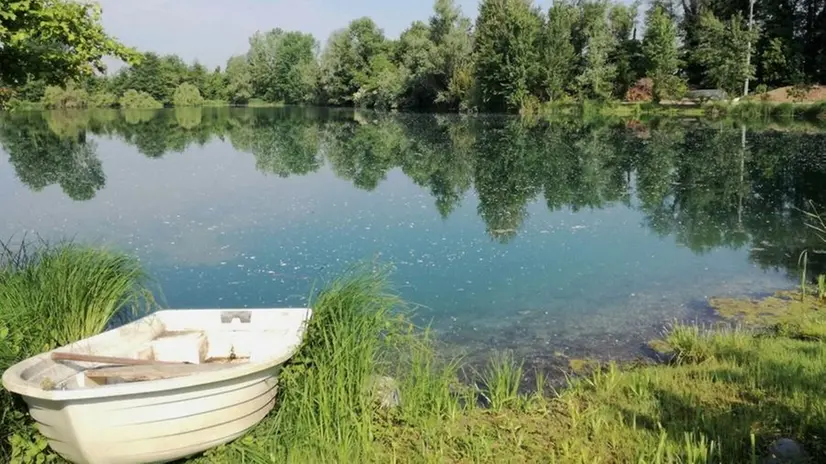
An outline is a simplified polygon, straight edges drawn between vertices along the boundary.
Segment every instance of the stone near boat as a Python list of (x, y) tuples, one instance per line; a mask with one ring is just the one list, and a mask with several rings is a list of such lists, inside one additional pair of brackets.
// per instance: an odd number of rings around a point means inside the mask
[(7, 369), (1, 378), (6, 389), (23, 397), (39, 429), (53, 450), (71, 462), (95, 464), (133, 464), (173, 461), (228, 442), (240, 436), (263, 419), (274, 406), (279, 368), (295, 353), (303, 339), (307, 323), (312, 313), (309, 308), (231, 311), (217, 310), (179, 310), (158, 312), (124, 326), (25, 360)]
[(711, 101), (722, 101), (728, 99), (728, 95), (724, 90), (720, 89), (699, 89), (695, 90), (690, 90), (686, 92), (686, 98), (690, 100), (702, 102)]
[(807, 462), (807, 456), (803, 447), (794, 440), (786, 438), (782, 438), (775, 441), (769, 449), (769, 456), (763, 460), (763, 464), (795, 464)]
[(401, 406), (401, 394), (399, 384), (393, 377), (374, 375), (370, 379), (370, 388), (373, 399), (380, 409), (392, 409)]

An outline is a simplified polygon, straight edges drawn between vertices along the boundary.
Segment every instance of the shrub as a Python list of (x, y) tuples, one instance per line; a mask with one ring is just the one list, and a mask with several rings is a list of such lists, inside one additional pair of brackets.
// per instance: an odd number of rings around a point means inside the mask
[(808, 84), (796, 84), (788, 89), (787, 92), (788, 97), (792, 99), (796, 102), (802, 102), (808, 95), (812, 91), (812, 86)]
[(107, 92), (99, 92), (101, 93), (96, 93), (91, 96), (89, 104), (90, 107), (103, 108), (109, 108), (114, 107), (118, 105), (118, 101), (117, 97), (113, 93)]
[(741, 119), (750, 120), (767, 119), (770, 115), (772, 108), (771, 104), (750, 101), (746, 101), (737, 105), (732, 108), (732, 114)]
[(529, 96), (522, 98), (519, 103), (519, 115), (524, 118), (528, 119), (532, 119), (537, 117), (540, 113), (542, 109), (542, 105), (538, 98), (530, 94)]
[(809, 120), (826, 121), (826, 102), (822, 103), (814, 104), (807, 106), (803, 111), (803, 117)]
[(770, 97), (768, 93), (768, 86), (765, 84), (760, 84), (755, 88), (755, 92), (763, 102), (768, 101)]
[(795, 114), (795, 108), (793, 104), (789, 103), (783, 103), (774, 107), (772, 114), (775, 117), (781, 119), (793, 119)]
[(119, 102), (122, 108), (131, 109), (155, 109), (162, 108), (163, 104), (154, 99), (151, 95), (145, 92), (140, 92), (133, 89), (129, 89), (124, 93)]
[(180, 84), (175, 91), (173, 97), (173, 102), (176, 107), (193, 106), (203, 106), (204, 100), (197, 87), (189, 83)]
[(630, 88), (629, 88), (625, 96), (625, 100), (629, 102), (648, 102), (653, 101), (653, 94), (654, 88), (653, 80), (649, 78), (641, 78)]
[(728, 104), (724, 102), (711, 102), (703, 103), (703, 107), (704, 113), (707, 117), (712, 118), (717, 118), (724, 117), (728, 112), (730, 108)]
[(6, 108), (9, 101), (14, 97), (15, 93), (12, 89), (4, 87), (0, 87), (0, 111)]
[(42, 101), (45, 108), (50, 109), (67, 109), (86, 108), (89, 103), (89, 95), (85, 90), (75, 87), (72, 83), (65, 88), (54, 86), (47, 86)]

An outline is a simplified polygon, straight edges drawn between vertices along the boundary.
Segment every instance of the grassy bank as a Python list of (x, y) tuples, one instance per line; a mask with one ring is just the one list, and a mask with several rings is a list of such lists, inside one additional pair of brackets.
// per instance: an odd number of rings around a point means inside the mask
[[(316, 326), (299, 362), (288, 367), (284, 395), (275, 413), (244, 440), (208, 453), (199, 462), (569, 462), (573, 463), (644, 462), (676, 463), (755, 462), (768, 454), (772, 443), (783, 436), (799, 441), (813, 459), (826, 457), (826, 447), (820, 439), (826, 431), (826, 348), (817, 334), (826, 327), (825, 308), (811, 297), (807, 302), (790, 306), (780, 322), (766, 329), (706, 330), (689, 326), (676, 326), (656, 345), (672, 359), (668, 364), (631, 366), (605, 365), (582, 377), (570, 379), (569, 387), (559, 392), (549, 391), (541, 373), (531, 394), (517, 390), (524, 373), (517, 362), (505, 354), (492, 359), (486, 369), (474, 373), (477, 385), (458, 385), (455, 365), (439, 360), (425, 341), (402, 331), (400, 338), (370, 316), (347, 316), (347, 324), (331, 325), (329, 319), (343, 321), (344, 302), (365, 291), (379, 294), (352, 302), (382, 301), (382, 307), (391, 302), (374, 282), (358, 280), (342, 284), (317, 302), (322, 326)], [(371, 402), (370, 375), (377, 372), (396, 375), (402, 406), (388, 411)], [(313, 343), (312, 339), (368, 341), (369, 350), (332, 354), (332, 346)], [(405, 353), (398, 365), (383, 353)], [(389, 333), (397, 344), (381, 347)], [(780, 296), (771, 303), (795, 301)], [(322, 363), (342, 366), (336, 371)]]
[[(314, 316), (303, 347), (283, 370), (277, 404), (273, 412), (247, 436), (190, 460), (197, 463), (346, 462), (561, 462), (580, 463), (639, 462), (680, 463), (759, 462), (777, 438), (788, 437), (802, 444), (815, 463), (826, 458), (826, 381), (826, 307), (814, 296), (782, 295), (760, 301), (712, 300), (719, 312), (744, 328), (711, 330), (676, 325), (655, 345), (667, 363), (644, 362), (634, 366), (592, 366), (559, 391), (553, 391), (540, 372), (531, 388), (519, 388), (527, 374), (507, 352), (492, 357), (487, 366), (472, 371), (458, 360), (440, 358), (437, 343), (408, 322), (403, 304), (388, 287), (387, 274), (373, 267), (357, 269), (326, 285), (313, 299)], [(4, 310), (1, 321), (8, 330), (0, 343), (5, 365), (48, 347), (100, 331), (112, 316), (135, 301), (145, 301), (146, 277), (128, 257), (71, 246), (39, 251), (22, 260), (7, 252), (0, 277), (0, 305)], [(8, 395), (3, 394), (3, 431), (10, 430), (15, 444), (5, 451), (30, 451), (30, 463), (48, 454)], [(67, 307), (67, 315), (46, 314), (54, 307)], [(30, 324), (35, 317), (49, 317), (50, 324)], [(112, 288), (99, 294), (79, 291), (90, 288)], [(458, 382), (460, 377), (473, 379), (472, 384)]]
[[(153, 302), (149, 278), (135, 259), (118, 253), (66, 243), (51, 245), (40, 242), (33, 247), (24, 243), (12, 249), (0, 242), (0, 372), (18, 361), (47, 350), (102, 332), (110, 322), (121, 316), (128, 317), (127, 311), (148, 310)], [(26, 410), (21, 401), (0, 388), (0, 462), (33, 462), (46, 445), (45, 441), (36, 434), (26, 415)]]

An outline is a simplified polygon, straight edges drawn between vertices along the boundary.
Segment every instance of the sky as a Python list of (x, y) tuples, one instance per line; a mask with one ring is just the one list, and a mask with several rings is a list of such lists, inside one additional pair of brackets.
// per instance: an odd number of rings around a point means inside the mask
[[(98, 0), (103, 8), (103, 23), (108, 33), (118, 38), (124, 43), (144, 51), (153, 51), (162, 54), (177, 54), (188, 62), (198, 60), (209, 67), (224, 66), (228, 57), (247, 52), (249, 37), (258, 30), (265, 31), (278, 27), (312, 33), (323, 45), (331, 32), (344, 27), (353, 19), (369, 15), (383, 30), (388, 38), (395, 38), (415, 20), (427, 20), (432, 11), (432, 0)], [(475, 18), (479, 0), (456, 0), (466, 15)], [(541, 0), (534, 2), (544, 9), (549, 7), (551, 0)], [(119, 66), (111, 61), (110, 71)]]

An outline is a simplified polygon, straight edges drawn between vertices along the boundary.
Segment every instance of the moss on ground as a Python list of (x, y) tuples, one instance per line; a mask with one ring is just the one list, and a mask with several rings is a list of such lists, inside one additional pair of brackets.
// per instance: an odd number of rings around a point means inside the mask
[(574, 374), (580, 375), (591, 372), (600, 367), (600, 361), (595, 359), (583, 358), (572, 358), (568, 360), (568, 364), (570, 371)]
[(756, 327), (767, 327), (784, 336), (795, 338), (826, 340), (826, 304), (814, 296), (806, 295), (796, 292), (778, 292), (770, 297), (759, 299), (712, 298), (710, 304), (717, 314), (725, 319), (741, 323), (747, 326)]

